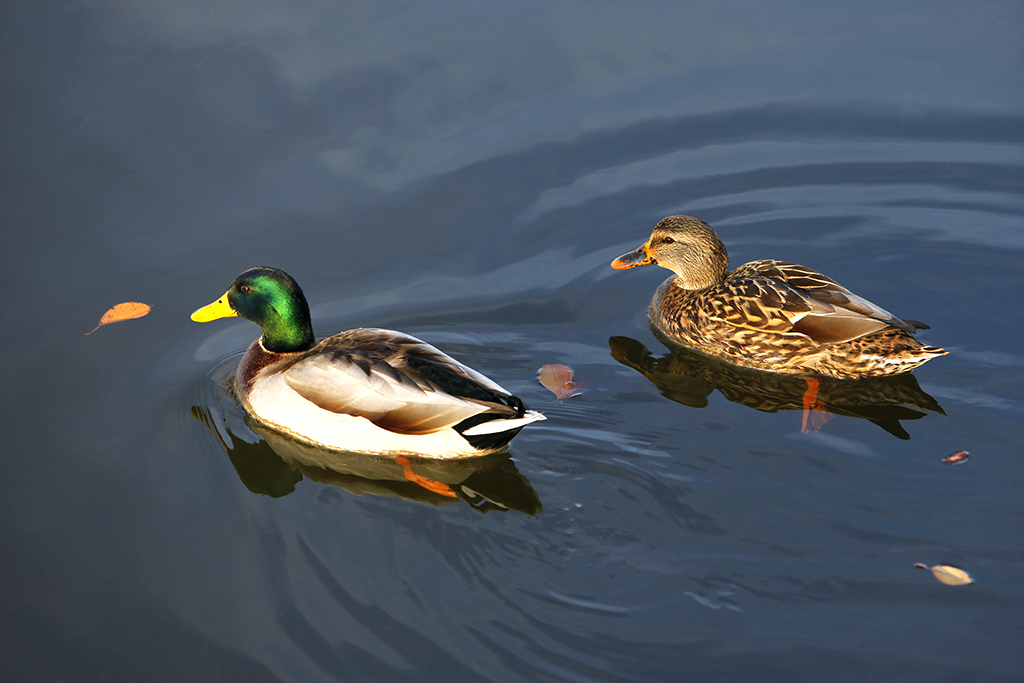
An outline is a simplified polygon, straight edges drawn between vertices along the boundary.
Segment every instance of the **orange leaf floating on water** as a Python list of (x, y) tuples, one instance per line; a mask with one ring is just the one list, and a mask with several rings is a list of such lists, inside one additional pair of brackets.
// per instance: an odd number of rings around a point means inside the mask
[(540, 368), (538, 375), (539, 382), (546, 388), (555, 394), (558, 400), (574, 397), (582, 393), (587, 387), (587, 382), (573, 383), (573, 370), (567, 366), (559, 364), (546, 364)]
[(936, 565), (930, 567), (921, 563), (916, 563), (916, 567), (930, 570), (937, 580), (947, 585), (958, 586), (972, 584), (974, 579), (965, 571), (956, 567), (945, 565)]
[(823, 402), (817, 400), (817, 391), (821, 382), (816, 378), (806, 378), (808, 387), (803, 397), (803, 408), (802, 433), (808, 433), (812, 431), (817, 431), (835, 417), (827, 409)]
[(943, 460), (944, 463), (949, 464), (955, 464), (963, 462), (967, 460), (970, 454), (966, 451), (961, 450), (947, 456)]
[(402, 466), (404, 476), (410, 481), (432, 492), (448, 497), (457, 498), (457, 493), (449, 486), (441, 482), (436, 481), (415, 473), (412, 471), (410, 461), (405, 456), (400, 456), (395, 459)]
[(86, 334), (86, 336), (94, 332), (102, 326), (108, 324), (125, 320), (140, 318), (148, 314), (151, 310), (151, 306), (138, 302), (124, 302), (116, 305), (109, 309), (102, 317), (98, 325), (92, 330)]

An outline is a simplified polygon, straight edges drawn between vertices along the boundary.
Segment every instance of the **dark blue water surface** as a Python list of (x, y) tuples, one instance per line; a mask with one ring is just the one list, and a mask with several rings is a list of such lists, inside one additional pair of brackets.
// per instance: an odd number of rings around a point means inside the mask
[[(1024, 137), (1024, 5), (1018, 2), (825, 3), (445, 2), (26, 2), (0, 2), (0, 285), (3, 293), (0, 491), (0, 679), (11, 681), (1010, 681), (1024, 678)], [(506, 456), (419, 470), (458, 494), (449, 498), (407, 481), (389, 460), (350, 459), (331, 469), (253, 429), (224, 384), (257, 328), (242, 320), (191, 324), (188, 313), (218, 297), (241, 270), (260, 263), (288, 270), (305, 288), (319, 335), (359, 326), (393, 327), (429, 340), (498, 381), (549, 417), (523, 431)], [(892, 312), (931, 324), (921, 339), (951, 351), (898, 383), (820, 395), (836, 417), (803, 425), (800, 385), (738, 374), (663, 346), (647, 328), (644, 309), (666, 270), (611, 271), (610, 259), (641, 244), (662, 216), (699, 214), (719, 230), (735, 263), (780, 257), (817, 268)], [(588, 391), (559, 403), (535, 379), (544, 363), (570, 364)], [(84, 335), (111, 304), (135, 300), (153, 305), (151, 315)], [(944, 586), (914, 563), (957, 565), (973, 574), (974, 586)], [(942, 463), (958, 449), (971, 452), (962, 465)]]

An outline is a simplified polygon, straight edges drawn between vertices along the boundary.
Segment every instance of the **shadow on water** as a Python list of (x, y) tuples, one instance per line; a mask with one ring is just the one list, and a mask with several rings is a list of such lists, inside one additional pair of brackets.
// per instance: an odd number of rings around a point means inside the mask
[(210, 406), (192, 406), (192, 415), (206, 426), (224, 448), (241, 481), (251, 492), (276, 498), (291, 494), (303, 478), (340, 488), (354, 495), (368, 494), (400, 498), (429, 505), (442, 506), (462, 501), (481, 513), (513, 510), (536, 517), (542, 510), (540, 499), (526, 478), (519, 472), (507, 451), (478, 457), (442, 460), (413, 457), (390, 457), (326, 450), (302, 443), (260, 425), (246, 416), (245, 425), (263, 440), (251, 443), (235, 435), (225, 419), (218, 418)]
[(939, 403), (921, 389), (915, 377), (909, 373), (895, 376), (845, 380), (823, 377), (807, 378), (802, 376), (768, 372), (738, 366), (674, 344), (666, 355), (657, 357), (639, 341), (623, 336), (614, 336), (609, 339), (611, 355), (617, 361), (638, 371), (654, 384), (666, 398), (693, 408), (705, 408), (708, 404), (708, 397), (716, 389), (730, 401), (769, 413), (787, 410), (804, 410), (803, 432), (818, 430), (836, 414), (868, 420), (899, 439), (911, 439), (900, 421), (921, 419), (929, 411), (946, 415)]

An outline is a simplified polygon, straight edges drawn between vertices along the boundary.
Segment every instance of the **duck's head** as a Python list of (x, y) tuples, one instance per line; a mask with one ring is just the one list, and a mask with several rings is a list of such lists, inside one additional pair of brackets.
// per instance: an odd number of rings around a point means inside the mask
[(677, 284), (686, 289), (704, 289), (722, 281), (728, 270), (728, 256), (725, 246), (709, 225), (700, 218), (682, 215), (666, 217), (656, 226), (649, 239), (637, 249), (615, 259), (610, 265), (617, 269), (627, 269), (642, 265), (654, 264), (670, 270), (677, 275)]
[(281, 352), (302, 351), (311, 348), (314, 344), (308, 304), (300, 287), (287, 273), (271, 267), (255, 267), (247, 270), (237, 277), (225, 294), (216, 301), (193, 312), (190, 319), (197, 322), (208, 322), (219, 318), (239, 316), (257, 324), (261, 328), (263, 345), (268, 351)]

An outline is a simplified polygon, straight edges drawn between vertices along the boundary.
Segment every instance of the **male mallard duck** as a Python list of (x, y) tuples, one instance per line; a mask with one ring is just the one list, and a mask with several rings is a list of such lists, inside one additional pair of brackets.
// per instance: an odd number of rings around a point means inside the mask
[(724, 244), (707, 223), (697, 217), (678, 215), (663, 219), (643, 246), (614, 260), (611, 265), (618, 270), (654, 263), (675, 273), (657, 289), (650, 306), (650, 318), (657, 329), (675, 342), (747, 367), (790, 373), (813, 373), (842, 379), (906, 373), (932, 358), (947, 353), (941, 348), (923, 345), (912, 336), (918, 329), (929, 329), (921, 322), (900, 319), (815, 271), (796, 264), (774, 260), (754, 260), (728, 273), (728, 256)]
[(259, 325), (263, 335), (250, 345), (236, 370), (235, 385), (246, 411), (260, 423), (304, 442), (334, 450), (367, 453), (452, 458), (484, 454), (503, 449), (524, 425), (545, 418), (494, 382), (424, 342), (403, 333), (381, 329), (353, 329), (315, 343), (308, 304), (298, 284), (282, 270), (256, 266), (238, 276), (223, 297), (191, 314), (192, 321), (203, 322), (238, 315)]

